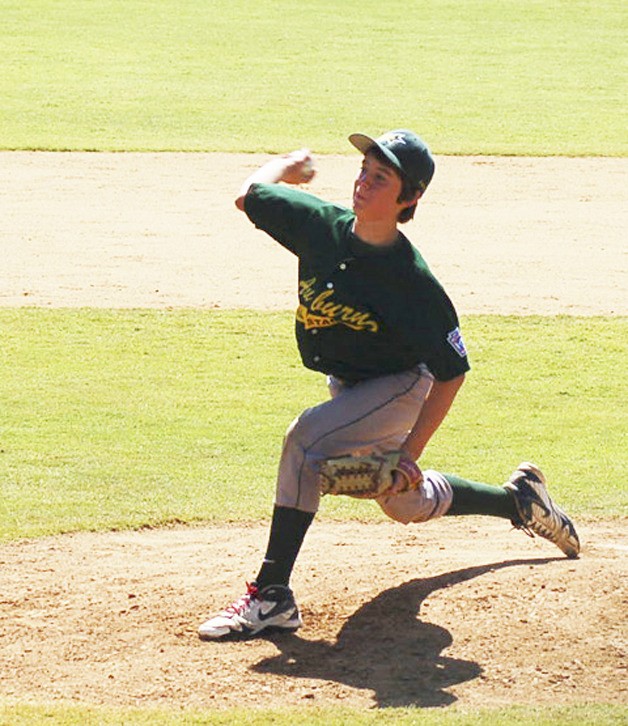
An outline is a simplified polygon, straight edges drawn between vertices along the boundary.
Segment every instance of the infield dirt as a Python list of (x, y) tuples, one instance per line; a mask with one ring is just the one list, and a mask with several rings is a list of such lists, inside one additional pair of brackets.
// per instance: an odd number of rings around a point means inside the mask
[[(258, 523), (101, 534), (78, 534), (0, 545), (0, 696), (23, 700), (192, 707), (270, 707), (341, 704), (361, 707), (461, 705), (466, 708), (517, 703), (626, 702), (626, 558), (628, 535), (625, 520), (578, 522), (584, 550), (579, 561), (566, 560), (552, 544), (512, 531), (504, 521), (472, 517), (416, 525), (314, 522), (292, 581), (306, 622), (299, 634), (240, 643), (201, 643), (195, 635), (198, 624), (243, 593), (245, 580), (253, 576), (266, 546), (266, 527)], [(252, 228), (231, 202), (242, 178), (265, 157), (180, 154), (9, 154), (0, 154), (0, 231), (4, 257), (0, 273), (0, 305), (139, 307), (293, 307), (296, 267), (292, 258)], [(464, 315), (476, 312), (626, 315), (626, 159), (519, 159), (445, 158), (414, 222), (407, 228)], [(346, 203), (357, 157), (324, 157), (311, 191)]]

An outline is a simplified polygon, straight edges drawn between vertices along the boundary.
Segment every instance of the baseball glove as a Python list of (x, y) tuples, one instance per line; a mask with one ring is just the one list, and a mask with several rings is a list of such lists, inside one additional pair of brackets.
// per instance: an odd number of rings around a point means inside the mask
[[(420, 488), (423, 480), (423, 476), (417, 464), (401, 452), (397, 451), (384, 452), (386, 453), (361, 456), (341, 456), (328, 459), (321, 464), (319, 477), (321, 494), (346, 495), (363, 498), (371, 498), (400, 493)], [(400, 476), (394, 477), (398, 471)], [(394, 483), (396, 488), (391, 491)]]

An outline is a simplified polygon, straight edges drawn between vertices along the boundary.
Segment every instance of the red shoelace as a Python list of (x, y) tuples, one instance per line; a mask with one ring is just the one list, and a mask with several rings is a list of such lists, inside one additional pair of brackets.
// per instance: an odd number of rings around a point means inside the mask
[(225, 609), (226, 613), (240, 614), (249, 604), (251, 600), (258, 597), (259, 590), (257, 585), (246, 582), (247, 590), (246, 594), (242, 596)]

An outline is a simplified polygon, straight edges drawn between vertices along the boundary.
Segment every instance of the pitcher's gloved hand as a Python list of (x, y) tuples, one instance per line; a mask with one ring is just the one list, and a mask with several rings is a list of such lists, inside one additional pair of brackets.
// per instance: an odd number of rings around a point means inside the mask
[(380, 454), (374, 454), (363, 456), (343, 456), (327, 459), (321, 464), (319, 477), (321, 494), (345, 495), (363, 498), (374, 498), (398, 494), (419, 488), (423, 481), (423, 475), (417, 464), (401, 451), (391, 451)]

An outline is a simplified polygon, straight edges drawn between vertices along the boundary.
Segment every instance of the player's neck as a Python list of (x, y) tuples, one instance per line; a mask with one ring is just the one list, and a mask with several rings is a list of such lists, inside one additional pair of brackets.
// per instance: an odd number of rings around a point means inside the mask
[(363, 242), (375, 246), (383, 247), (392, 245), (399, 239), (399, 233), (396, 222), (391, 222), (387, 220), (366, 221), (355, 218), (352, 232)]

